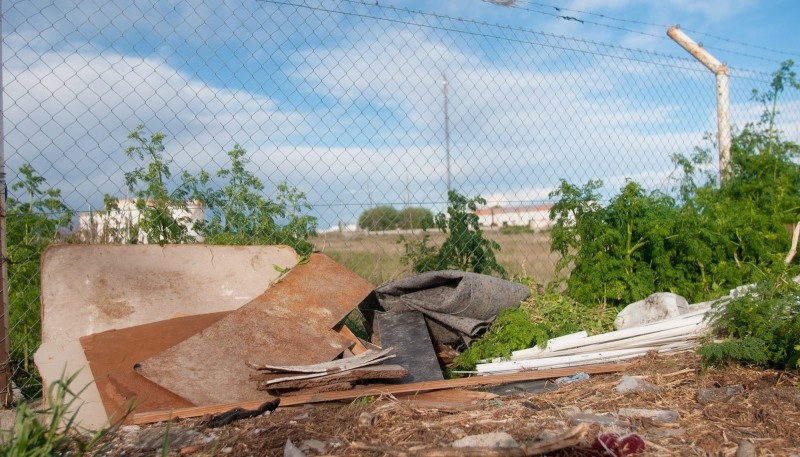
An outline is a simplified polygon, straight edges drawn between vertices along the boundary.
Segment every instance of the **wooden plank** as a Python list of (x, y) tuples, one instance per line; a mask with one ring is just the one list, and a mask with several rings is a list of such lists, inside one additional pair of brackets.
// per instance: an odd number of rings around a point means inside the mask
[[(492, 375), (404, 384), (367, 387), (345, 392), (333, 392), (316, 394), (287, 396), (281, 397), (281, 406), (293, 406), (311, 403), (344, 400), (351, 400), (361, 397), (432, 391), (436, 390), (494, 385), (514, 382), (556, 378), (575, 374), (580, 371), (589, 374), (600, 374), (624, 371), (629, 364), (604, 364), (574, 368), (566, 368)], [(135, 414), (131, 423), (142, 424), (163, 421), (170, 419), (198, 417), (207, 414), (216, 414), (238, 407), (249, 409), (255, 408), (262, 404), (269, 397), (265, 395), (260, 399), (252, 401), (223, 404), (211, 406), (180, 409), (165, 411)]]
[(398, 365), (376, 365), (378, 366), (362, 367), (314, 378), (303, 378), (299, 379), (294, 376), (261, 380), (258, 375), (251, 376), (251, 379), (259, 381), (259, 390), (270, 390), (293, 389), (307, 388), (320, 386), (331, 383), (352, 382), (370, 379), (400, 379), (406, 376), (408, 373), (407, 369)]
[(342, 322), (334, 328), (334, 332), (335, 331), (349, 340), (353, 343), (350, 349), (354, 355), (358, 355), (368, 350), (367, 348), (355, 334)]

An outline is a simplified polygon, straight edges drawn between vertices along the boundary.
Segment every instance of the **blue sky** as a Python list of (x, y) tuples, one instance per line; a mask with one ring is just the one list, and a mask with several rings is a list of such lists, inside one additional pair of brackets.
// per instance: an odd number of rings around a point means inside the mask
[[(168, 1), (132, 2), (86, 0), (79, 2), (4, 2), (3, 64), (7, 170), (11, 182), (19, 165), (28, 161), (80, 211), (101, 205), (103, 193), (125, 196), (122, 174), (136, 165), (123, 155), (126, 134), (137, 124), (168, 134), (167, 149), (176, 169), (214, 171), (225, 164), (225, 152), (238, 142), (251, 153), (251, 169), (272, 189), (283, 180), (307, 193), (322, 226), (353, 222), (367, 206), (379, 204), (443, 207), (446, 170), (442, 79), (448, 77), (451, 171), (454, 186), (471, 195), (479, 194), (500, 206), (543, 203), (559, 180), (603, 179), (611, 191), (630, 177), (655, 188), (666, 188), (672, 168), (670, 154), (691, 152), (715, 126), (714, 76), (666, 37), (666, 26), (677, 24), (732, 69), (731, 98), (734, 125), (756, 120), (761, 108), (749, 98), (751, 89), (762, 86), (783, 59), (800, 60), (800, 3), (788, 1), (642, 1), (612, 0), (553, 2), (519, 1), (507, 8), (478, 0), (368, 2), (352, 1)], [(780, 125), (790, 138), (800, 139), (800, 103), (796, 94), (785, 94)]]

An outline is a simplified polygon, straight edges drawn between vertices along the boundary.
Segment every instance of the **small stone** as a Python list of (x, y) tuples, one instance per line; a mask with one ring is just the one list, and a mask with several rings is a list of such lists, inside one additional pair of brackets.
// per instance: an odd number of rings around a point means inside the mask
[(696, 396), (697, 401), (701, 403), (706, 403), (714, 401), (723, 401), (735, 395), (744, 393), (745, 391), (744, 387), (739, 384), (717, 388), (707, 388), (699, 389)]
[(617, 316), (614, 324), (616, 329), (619, 330), (654, 323), (669, 318), (676, 317), (689, 311), (689, 306), (687, 300), (683, 297), (673, 293), (662, 292), (652, 294), (643, 300), (627, 305)]
[(620, 394), (635, 393), (655, 393), (660, 392), (661, 389), (657, 386), (653, 384), (636, 377), (627, 375), (623, 375), (619, 383), (615, 388), (615, 391)]
[(306, 457), (306, 454), (298, 448), (292, 443), (290, 439), (287, 439), (284, 449), (283, 457)]
[(465, 437), (468, 434), (462, 429), (457, 427), (453, 427), (449, 429), (449, 432), (458, 439)]
[(129, 434), (134, 433), (141, 431), (141, 426), (137, 425), (126, 425), (120, 428), (121, 433)]
[(467, 436), (453, 442), (452, 446), (457, 448), (472, 447), (501, 448), (515, 448), (519, 447), (517, 443), (512, 436), (505, 432), (494, 432), (485, 434)]
[(376, 419), (374, 415), (368, 412), (362, 412), (359, 417), (358, 420), (359, 426), (365, 427), (369, 427), (375, 424)]
[(233, 448), (231, 447), (226, 447), (224, 448), (223, 448), (219, 451), (223, 454), (229, 454), (233, 452)]
[(656, 421), (668, 423), (676, 422), (680, 414), (677, 411), (636, 408), (619, 408), (618, 415), (623, 417), (646, 418)]
[(623, 425), (616, 419), (609, 416), (584, 412), (579, 412), (577, 413), (569, 413), (568, 416), (573, 424), (578, 425), (576, 424), (584, 423), (610, 426), (611, 425)]
[(313, 439), (309, 439), (302, 442), (300, 446), (299, 446), (301, 450), (305, 451), (312, 450), (320, 454), (326, 453), (327, 444), (319, 440)]
[(756, 449), (753, 443), (750, 442), (750, 441), (744, 440), (739, 441), (737, 450), (734, 457), (756, 457)]

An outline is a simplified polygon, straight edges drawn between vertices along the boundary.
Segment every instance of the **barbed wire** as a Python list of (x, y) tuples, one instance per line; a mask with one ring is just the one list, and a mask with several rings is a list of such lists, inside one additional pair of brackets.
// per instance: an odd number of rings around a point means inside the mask
[[(596, 13), (590, 11), (567, 8), (544, 3), (535, 2), (527, 0), (527, 3), (543, 7), (553, 8), (558, 11), (566, 11), (572, 13), (584, 14), (590, 16), (604, 18), (612, 21), (642, 25), (664, 29), (670, 27), (670, 25), (615, 17), (606, 14)], [(789, 56), (800, 57), (799, 53), (762, 46), (735, 40), (706, 32), (693, 29), (683, 28), (684, 31), (694, 34), (738, 45), (785, 56)], [(727, 49), (705, 46), (710, 49), (725, 50), (726, 52), (737, 53), (744, 56), (770, 61), (774, 60)], [(659, 38), (664, 38), (662, 35), (649, 33), (630, 29), (618, 28), (621, 30)], [(615, 28), (606, 24), (594, 23), (593, 24), (605, 26)], [(517, 5), (509, 5), (507, 6), (518, 7)]]

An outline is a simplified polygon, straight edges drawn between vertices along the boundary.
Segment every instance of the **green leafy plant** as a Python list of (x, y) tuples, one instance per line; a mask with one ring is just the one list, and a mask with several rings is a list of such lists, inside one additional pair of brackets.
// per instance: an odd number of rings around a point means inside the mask
[[(611, 330), (616, 313), (613, 309), (580, 304), (558, 293), (538, 291), (534, 284), (531, 296), (519, 306), (501, 311), (485, 334), (458, 357), (452, 370), (473, 370), (479, 360), (510, 357), (512, 352), (538, 345), (543, 348), (549, 339), (583, 330), (593, 334)], [(533, 281), (523, 280), (531, 285)]]
[(679, 180), (674, 196), (655, 191), (647, 192), (635, 182), (629, 182), (605, 205), (600, 203), (600, 181), (591, 181), (582, 187), (563, 182), (551, 196), (560, 198), (549, 214), (556, 224), (552, 232), (552, 249), (560, 253), (559, 279), (566, 287), (566, 293), (578, 301), (620, 306), (640, 299), (656, 291), (675, 292), (694, 302), (717, 296), (741, 284), (754, 282), (781, 272), (790, 239), (785, 225), (800, 222), (800, 145), (783, 140), (775, 125), (777, 97), (787, 87), (799, 88), (790, 61), (776, 71), (769, 92), (754, 92), (755, 99), (764, 103), (764, 113), (758, 122), (746, 125), (731, 141), (731, 173), (720, 183), (710, 171), (714, 169), (709, 149), (697, 148), (691, 156), (675, 155), (673, 159), (679, 172)]
[(208, 173), (203, 173), (196, 179), (194, 198), (204, 202), (210, 214), (210, 220), (195, 224), (194, 228), (205, 237), (205, 242), (211, 244), (245, 245), (256, 244), (283, 244), (291, 246), (302, 255), (311, 253), (312, 245), (307, 239), (316, 232), (316, 219), (303, 213), (311, 208), (306, 199), (305, 194), (284, 183), (277, 185), (277, 195), (273, 201), (263, 196), (264, 186), (260, 179), (247, 170), (246, 166), (249, 162), (244, 149), (237, 145), (227, 153), (230, 160), (230, 168), (218, 170), (215, 177), (226, 179), (227, 183), (220, 188), (213, 188), (208, 185), (211, 177)]
[(434, 227), (434, 218), (432, 212), (426, 208), (410, 207), (406, 207), (398, 212), (398, 228), (409, 230), (420, 229), (426, 230)]
[(402, 261), (412, 267), (413, 271), (418, 273), (429, 271), (452, 269), (487, 274), (496, 273), (505, 277), (506, 271), (496, 260), (495, 252), (501, 249), (497, 242), (484, 238), (478, 222), (478, 216), (474, 213), (478, 206), (487, 202), (480, 197), (468, 198), (451, 189), (448, 193), (448, 204), (447, 213), (438, 213), (434, 220), (435, 226), (449, 237), (438, 247), (428, 245), (430, 238), (426, 233), (421, 240), (407, 241), (403, 236), (397, 241), (404, 244), (405, 252)]
[[(194, 181), (187, 171), (183, 173), (183, 182), (171, 189), (170, 182), (172, 175), (170, 168), (171, 161), (164, 157), (165, 148), (163, 142), (166, 137), (163, 133), (153, 133), (148, 137), (143, 133), (144, 127), (140, 124), (127, 137), (135, 142), (125, 150), (126, 156), (146, 162), (130, 172), (125, 173), (125, 182), (128, 188), (136, 197), (135, 204), (140, 216), (134, 227), (145, 235), (147, 242), (160, 244), (193, 242), (194, 238), (189, 233), (191, 217), (176, 215), (181, 213), (189, 214), (188, 199), (192, 192), (191, 185)], [(139, 237), (130, 240), (135, 242)], [(109, 205), (106, 197), (107, 210)]]
[[(48, 399), (49, 406), (41, 410), (35, 410), (26, 403), (21, 404), (17, 409), (13, 430), (0, 431), (0, 435), (4, 435), (0, 441), (0, 455), (11, 457), (33, 457), (103, 455), (107, 449), (109, 439), (117, 427), (103, 428), (96, 431), (88, 431), (77, 426), (76, 420), (79, 407), (77, 403), (80, 392), (74, 392), (71, 388), (77, 374), (67, 378), (63, 377), (50, 386)], [(128, 410), (117, 425), (132, 411)]]
[(759, 283), (735, 299), (717, 304), (711, 315), (712, 328), (716, 337), (723, 340), (706, 343), (698, 350), (704, 367), (722, 365), (730, 362), (780, 368), (796, 367), (800, 358), (800, 285), (786, 274)]
[(73, 213), (62, 200), (60, 189), (44, 189), (45, 179), (37, 173), (29, 163), (19, 167), (20, 179), (11, 185), (12, 191), (19, 191), (21, 197), (9, 197), (7, 201), (6, 225), (9, 292), (10, 343), (11, 351), (10, 358), (15, 381), (27, 398), (39, 394), (40, 384), (32, 356), (40, 342), (40, 256), (51, 243), (65, 239), (58, 231), (70, 229)]

